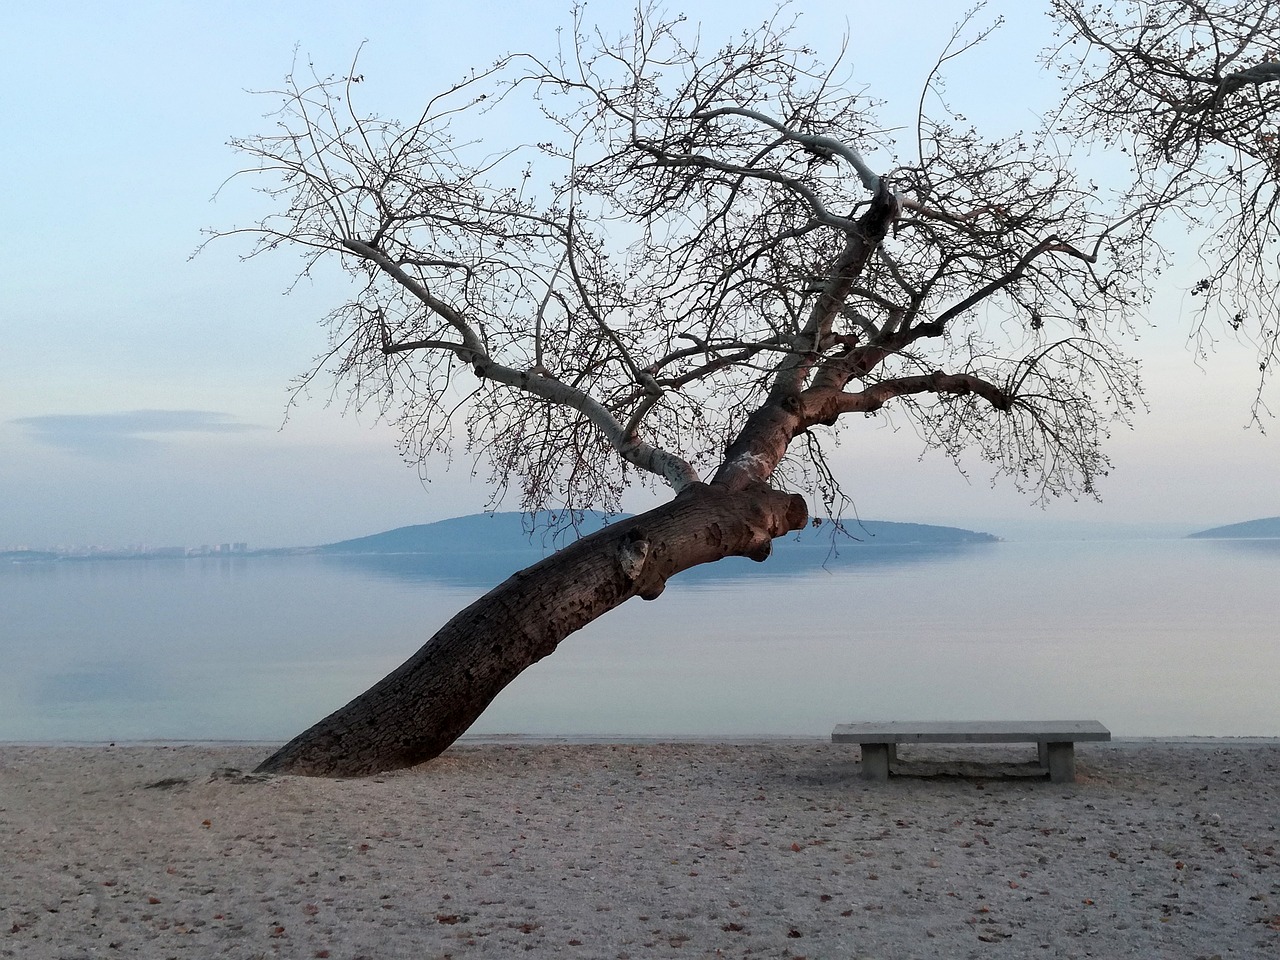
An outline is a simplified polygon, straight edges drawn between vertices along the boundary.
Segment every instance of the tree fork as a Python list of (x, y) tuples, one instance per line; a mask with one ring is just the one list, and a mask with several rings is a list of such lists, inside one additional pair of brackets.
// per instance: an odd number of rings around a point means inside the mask
[(803, 498), (756, 483), (737, 491), (700, 483), (688, 487), (668, 503), (590, 535), (512, 576), (449, 620), (412, 658), (364, 693), (299, 735), (264, 761), (257, 771), (318, 776), (361, 776), (410, 766), (435, 758), (465, 732), (504, 687), (529, 666), (553, 652), (561, 640), (632, 597), (657, 598), (672, 575), (734, 554), (762, 561), (770, 554), (772, 539), (804, 526), (809, 516)]

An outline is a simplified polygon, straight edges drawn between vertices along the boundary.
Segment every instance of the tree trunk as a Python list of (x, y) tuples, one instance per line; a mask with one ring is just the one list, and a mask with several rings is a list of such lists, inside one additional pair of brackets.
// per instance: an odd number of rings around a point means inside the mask
[(808, 518), (804, 500), (757, 483), (733, 492), (721, 485), (694, 484), (665, 505), (610, 526), (517, 573), (457, 614), (405, 663), (360, 696), (296, 737), (258, 766), (258, 771), (323, 776), (360, 776), (409, 766), (437, 757), (469, 727), (507, 684), (526, 668), (554, 651), (561, 640), (633, 596), (656, 599), (672, 574), (735, 554), (763, 561), (770, 553), (772, 539), (803, 526)]

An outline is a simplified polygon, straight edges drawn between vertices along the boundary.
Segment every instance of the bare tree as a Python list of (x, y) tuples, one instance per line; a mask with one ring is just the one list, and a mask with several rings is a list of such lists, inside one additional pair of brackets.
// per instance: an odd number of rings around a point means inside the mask
[[(447, 455), (455, 442), (491, 462), (497, 489), (518, 488), (523, 508), (616, 509), (627, 484), (650, 481), (675, 492), (669, 503), (584, 538), (505, 582), (456, 616), (393, 674), (277, 751), (261, 769), (311, 774), (358, 775), (419, 762), (440, 754), (520, 671), (553, 651), (562, 638), (633, 596), (654, 599), (677, 572), (733, 554), (765, 560), (773, 539), (808, 523), (809, 507), (839, 509), (841, 492), (826, 455), (839, 434), (889, 406), (912, 418), (928, 441), (954, 455), (972, 449), (1037, 497), (1090, 494), (1108, 464), (1100, 448), (1110, 425), (1141, 402), (1135, 365), (1120, 346), (1143, 299), (1151, 218), (1102, 199), (1044, 134), (987, 139), (931, 96), (922, 98), (915, 136), (899, 147), (878, 125), (871, 100), (846, 86), (840, 61), (825, 66), (794, 37), (785, 13), (723, 46), (704, 50), (685, 23), (642, 10), (627, 36), (608, 36), (577, 19), (558, 57), (512, 56), (444, 91), (408, 124), (364, 114), (352, 102), (361, 75), (289, 77), (272, 133), (237, 141), (277, 208), (253, 228), (258, 252), (289, 245), (314, 262), (337, 259), (351, 276), (353, 296), (329, 316), (331, 349), (310, 374), (333, 369), (357, 405), (374, 402), (403, 425), (409, 451), (421, 457)], [(939, 62), (938, 72), (985, 33), (966, 21)], [(543, 130), (503, 144), (504, 129)]]
[[(1271, 0), (1233, 0), (1084, 4), (1074, 0), (1054, 0), (1062, 43), (1051, 55), (1069, 92), (1058, 120), (1063, 130), (1128, 155), (1134, 179), (1118, 202), (1139, 219), (1151, 222), (1175, 208), (1204, 240), (1191, 293), (1201, 298), (1196, 334), (1208, 341), (1218, 333), (1204, 321), (1221, 318), (1231, 331), (1252, 341), (1259, 350), (1260, 388), (1280, 352), (1280, 6)], [(1255, 419), (1263, 410), (1261, 391), (1254, 409)]]

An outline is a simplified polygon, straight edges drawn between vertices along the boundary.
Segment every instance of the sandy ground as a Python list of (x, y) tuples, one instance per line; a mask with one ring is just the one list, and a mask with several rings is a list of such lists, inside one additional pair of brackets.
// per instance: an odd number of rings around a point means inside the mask
[[(0, 957), (375, 958), (511, 957), (1110, 958), (1280, 958), (1280, 744), (1229, 740), (1191, 743), (1135, 742), (1080, 746), (1077, 784), (956, 775), (866, 784), (858, 779), (857, 749), (818, 742), (586, 744), (488, 743), (459, 745), (435, 763), (393, 775), (346, 781), (243, 777), (268, 751), (261, 746), (0, 747)], [(918, 748), (902, 758), (948, 760), (960, 753)], [(988, 759), (1009, 759), (1016, 748), (988, 748)]]

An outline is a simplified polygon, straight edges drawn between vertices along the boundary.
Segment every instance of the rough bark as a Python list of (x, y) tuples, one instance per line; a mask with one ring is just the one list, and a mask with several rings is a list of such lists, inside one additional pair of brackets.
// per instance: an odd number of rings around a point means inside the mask
[(695, 484), (661, 507), (610, 526), (517, 573), (456, 615), (404, 664), (366, 692), (293, 739), (260, 765), (258, 771), (323, 776), (358, 776), (415, 765), (439, 755), (473, 723), (500, 691), (526, 668), (554, 651), (561, 640), (633, 596), (657, 598), (671, 575), (734, 554), (764, 561), (774, 538), (803, 526), (808, 518), (804, 500), (755, 483), (734, 491), (722, 485)]

